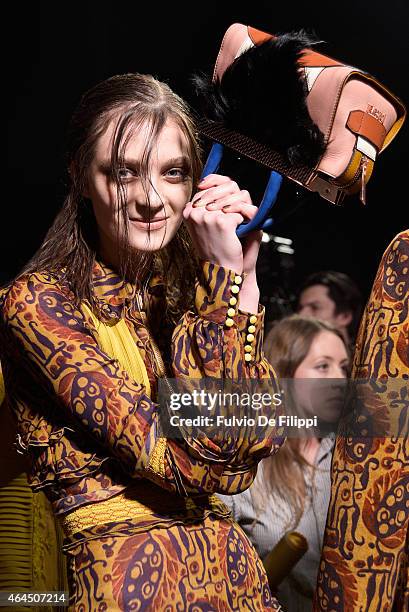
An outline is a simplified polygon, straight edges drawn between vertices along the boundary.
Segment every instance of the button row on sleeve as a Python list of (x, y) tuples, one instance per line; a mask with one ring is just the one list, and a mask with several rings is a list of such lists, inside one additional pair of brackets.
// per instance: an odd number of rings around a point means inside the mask
[(244, 358), (246, 362), (250, 362), (253, 358), (253, 343), (255, 339), (254, 333), (256, 330), (255, 324), (257, 321), (257, 316), (252, 314), (249, 318), (249, 325), (247, 329), (246, 339), (246, 343), (244, 347), (245, 354)]
[(231, 288), (232, 295), (229, 300), (229, 307), (227, 311), (227, 317), (225, 323), (225, 325), (229, 328), (234, 325), (234, 321), (232, 317), (236, 315), (236, 309), (238, 301), (237, 297), (236, 297), (240, 290), (240, 285), (242, 282), (242, 277), (236, 274), (234, 278), (234, 283)]

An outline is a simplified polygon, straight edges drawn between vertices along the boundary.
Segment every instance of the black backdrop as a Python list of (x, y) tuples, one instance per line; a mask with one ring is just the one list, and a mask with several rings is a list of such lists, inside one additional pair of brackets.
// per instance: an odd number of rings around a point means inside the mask
[[(196, 70), (211, 68), (223, 34), (228, 25), (237, 21), (276, 33), (307, 27), (327, 43), (321, 48), (323, 52), (364, 69), (376, 76), (408, 105), (408, 4), (403, 1), (356, 0), (345, 2), (212, 2), (208, 3), (178, 2), (137, 3), (61, 2), (14, 3), (4, 26), (10, 37), (7, 57), (8, 77), (3, 80), (3, 96), (10, 104), (7, 117), (9, 124), (8, 169), (3, 185), (8, 187), (3, 191), (0, 283), (13, 276), (38, 247), (64, 196), (63, 137), (68, 119), (82, 92), (97, 82), (113, 74), (130, 71), (149, 72), (166, 81), (179, 93), (190, 101), (191, 94), (188, 76)], [(274, 233), (292, 239), (295, 252), (290, 262), (275, 259), (263, 266), (265, 283), (269, 283), (268, 270), (277, 283), (287, 283), (291, 293), (305, 275), (319, 269), (334, 269), (344, 271), (357, 281), (365, 296), (369, 290), (382, 252), (396, 233), (409, 225), (407, 187), (408, 173), (407, 124), (378, 161), (367, 190), (367, 207), (363, 206), (356, 196), (348, 198), (342, 208), (331, 205), (315, 195), (297, 197), (294, 187), (287, 185), (281, 194)]]

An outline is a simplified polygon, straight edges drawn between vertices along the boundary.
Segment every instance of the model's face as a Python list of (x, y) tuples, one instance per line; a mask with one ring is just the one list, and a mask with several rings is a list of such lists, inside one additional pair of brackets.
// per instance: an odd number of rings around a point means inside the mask
[(328, 331), (322, 331), (316, 335), (311, 344), (309, 352), (297, 368), (294, 374), (294, 386), (297, 405), (303, 411), (309, 414), (318, 416), (325, 421), (333, 422), (338, 418), (343, 404), (345, 388), (345, 380), (348, 369), (348, 355), (343, 341), (335, 333)]
[(177, 124), (171, 120), (167, 122), (159, 135), (151, 153), (149, 164), (149, 183), (145, 188), (140, 176), (140, 167), (150, 127), (146, 124), (132, 135), (126, 147), (123, 166), (118, 173), (126, 193), (126, 222), (123, 216), (117, 194), (117, 186), (111, 174), (111, 154), (115, 125), (114, 120), (97, 142), (94, 157), (89, 169), (87, 190), (85, 194), (92, 202), (99, 233), (101, 253), (109, 263), (118, 263), (118, 238), (122, 239), (125, 234), (124, 223), (127, 223), (129, 245), (133, 251), (156, 251), (166, 246), (175, 235), (182, 221), (182, 212), (191, 196), (192, 180), (186, 138)]

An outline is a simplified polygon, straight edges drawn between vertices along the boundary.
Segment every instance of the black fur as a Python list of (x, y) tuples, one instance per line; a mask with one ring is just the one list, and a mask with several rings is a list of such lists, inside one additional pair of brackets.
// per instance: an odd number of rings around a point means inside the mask
[(307, 91), (297, 63), (303, 49), (318, 43), (302, 31), (287, 33), (250, 49), (237, 58), (226, 71), (219, 82), (213, 83), (208, 76), (196, 75), (193, 79), (202, 113), (208, 118), (219, 122), (223, 122), (224, 126), (249, 136), (284, 154), (291, 164), (315, 165), (324, 150), (324, 136), (309, 116), (305, 100)]

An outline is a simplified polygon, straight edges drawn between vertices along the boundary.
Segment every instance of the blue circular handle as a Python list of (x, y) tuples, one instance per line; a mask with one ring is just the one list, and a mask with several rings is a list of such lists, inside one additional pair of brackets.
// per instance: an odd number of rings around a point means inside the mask
[[(252, 231), (259, 229), (269, 229), (273, 224), (273, 220), (268, 216), (277, 198), (282, 182), (282, 177), (279, 173), (272, 171), (265, 191), (257, 213), (254, 218), (250, 221), (239, 225), (236, 231), (238, 237), (242, 238)], [(201, 176), (202, 179), (212, 173), (216, 173), (219, 167), (223, 154), (224, 147), (219, 143), (214, 143), (209, 154)]]
[(273, 221), (267, 217), (276, 201), (282, 182), (282, 177), (279, 173), (272, 171), (262, 200), (258, 208), (258, 210), (254, 218), (247, 223), (243, 223), (239, 225), (236, 231), (237, 235), (239, 238), (243, 237), (253, 230), (266, 229), (272, 226)]
[(201, 179), (203, 179), (210, 174), (217, 173), (221, 160), (223, 156), (223, 149), (224, 151), (223, 145), (218, 143), (214, 143), (210, 151), (205, 165), (202, 172)]

